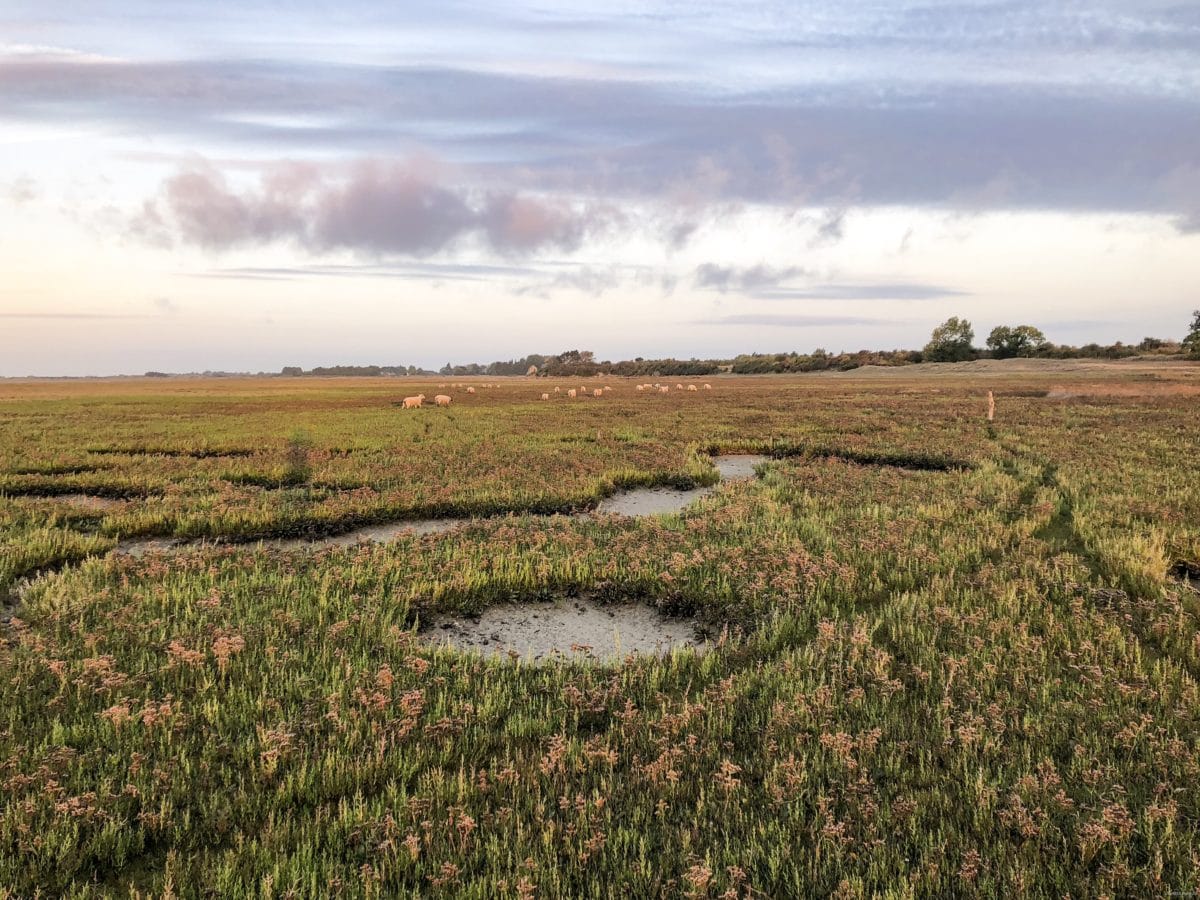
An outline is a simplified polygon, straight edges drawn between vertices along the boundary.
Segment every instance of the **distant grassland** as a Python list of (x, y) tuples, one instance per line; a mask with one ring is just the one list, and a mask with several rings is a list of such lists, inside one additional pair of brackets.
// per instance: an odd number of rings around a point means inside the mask
[[(968, 376), (891, 375), (668, 379), (670, 395), (638, 394), (629, 380), (476, 379), (477, 394), (410, 379), (284, 379), (0, 383), (0, 589), (37, 573), (0, 638), (0, 896), (441, 896), (496, 897), (1067, 896), (1155, 896), (1200, 889), (1200, 595), (1178, 573), (1200, 562), (1200, 366), (1115, 367)], [(636, 599), (701, 620), (720, 645), (708, 655), (636, 660), (622, 667), (516, 665), (428, 649), (416, 628), (439, 613), (586, 592), (610, 601)], [(735, 450), (775, 455), (762, 480), (727, 484), (681, 515), (651, 519), (552, 518), (628, 485), (714, 483), (710, 454)], [(489, 515), (457, 531), (341, 550), (266, 551), (236, 544), (266, 536), (335, 534), (363, 523), (436, 515)], [(127, 536), (202, 537), (234, 541), (134, 559), (104, 554)], [(403, 395), (452, 393), (452, 408), (398, 409)], [(566, 388), (608, 384), (605, 398), (567, 400)], [(996, 392), (997, 421), (985, 422), (987, 390)], [(675, 391), (679, 382), (713, 383), (714, 391)]]

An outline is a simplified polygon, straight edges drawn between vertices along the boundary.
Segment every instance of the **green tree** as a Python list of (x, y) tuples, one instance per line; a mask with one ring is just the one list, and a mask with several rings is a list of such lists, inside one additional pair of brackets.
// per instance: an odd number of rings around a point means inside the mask
[(930, 341), (924, 348), (923, 360), (933, 362), (951, 362), (975, 359), (975, 352), (973, 348), (974, 331), (969, 321), (956, 317), (952, 317), (933, 330)]
[(1015, 327), (999, 326), (993, 329), (986, 340), (986, 344), (994, 357), (999, 359), (1026, 356), (1047, 343), (1045, 336), (1039, 329), (1028, 325), (1020, 325)]
[(1194, 358), (1200, 358), (1200, 309), (1193, 312), (1193, 318), (1189, 332), (1183, 340), (1182, 345), (1183, 349), (1190, 356)]

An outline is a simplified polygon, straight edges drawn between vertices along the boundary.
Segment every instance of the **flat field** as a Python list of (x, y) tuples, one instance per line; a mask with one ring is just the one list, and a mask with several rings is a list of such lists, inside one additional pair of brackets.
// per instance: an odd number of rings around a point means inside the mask
[[(1200, 365), (1136, 363), (951, 365), (798, 377), (667, 379), (669, 394), (638, 392), (628, 379), (209, 379), (0, 381), (0, 786), (0, 896), (437, 897), (1165, 896), (1200, 888)], [(493, 604), (586, 596), (605, 604), (634, 601), (702, 622), (713, 649), (602, 665), (580, 657), (543, 665), (432, 648), (421, 627), (437, 615), (476, 613)], [(567, 516), (624, 487), (715, 484), (714, 453), (770, 454), (758, 479), (725, 483), (677, 516)], [(265, 547), (262, 537), (336, 535), (366, 524), (445, 516), (479, 517), (456, 530), (349, 547)], [(179, 539), (179, 545), (136, 557), (113, 551), (131, 538)], [(450, 393), (451, 408), (402, 409), (401, 397)], [(567, 399), (566, 389), (609, 384), (603, 398)], [(985, 421), (987, 390), (996, 393), (996, 422)]]

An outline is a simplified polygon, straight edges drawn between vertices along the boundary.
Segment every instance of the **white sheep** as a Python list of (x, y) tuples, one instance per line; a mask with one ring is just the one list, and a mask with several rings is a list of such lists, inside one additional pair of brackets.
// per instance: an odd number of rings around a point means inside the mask
[(578, 395), (576, 389), (570, 389), (566, 392), (569, 398), (574, 398)]
[(665, 385), (658, 387), (659, 392), (664, 394), (669, 393), (669, 387)]
[(550, 394), (548, 393), (542, 393), (541, 395), (541, 399), (542, 401), (546, 401), (550, 400)]
[(711, 384), (706, 383), (703, 385), (703, 389), (707, 391), (712, 389), (712, 388)]
[(598, 398), (602, 397), (604, 392), (599, 388), (595, 388), (592, 393), (593, 397)]
[(645, 389), (645, 385), (641, 384), (637, 384), (635, 389), (639, 392), (644, 392)]
[(697, 385), (693, 384), (689, 384), (686, 389), (690, 392), (694, 392), (698, 391)]
[(440, 407), (450, 407), (452, 400), (451, 396), (446, 395), (437, 395), (435, 398), (435, 404)]
[(403, 399), (403, 407), (406, 409), (420, 408), (425, 398), (426, 397), (422, 394), (415, 396), (407, 397)]
[(476, 389), (472, 386), (470, 386), (466, 388), (466, 393), (471, 394), (476, 394)]

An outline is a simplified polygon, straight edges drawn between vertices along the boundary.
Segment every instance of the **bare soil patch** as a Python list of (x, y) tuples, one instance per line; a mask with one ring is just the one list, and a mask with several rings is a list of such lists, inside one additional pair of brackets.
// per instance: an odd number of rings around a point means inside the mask
[(447, 618), (436, 621), (425, 635), (429, 643), (496, 657), (504, 656), (541, 662), (563, 659), (588, 660), (609, 663), (619, 662), (631, 655), (663, 655), (677, 649), (707, 650), (707, 644), (699, 635), (698, 624), (693, 620), (668, 617), (650, 606), (640, 603), (601, 605), (590, 599), (580, 598), (551, 603), (506, 604), (487, 608), (476, 618)]

